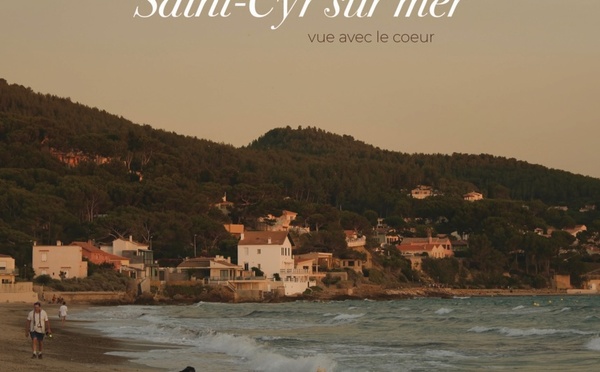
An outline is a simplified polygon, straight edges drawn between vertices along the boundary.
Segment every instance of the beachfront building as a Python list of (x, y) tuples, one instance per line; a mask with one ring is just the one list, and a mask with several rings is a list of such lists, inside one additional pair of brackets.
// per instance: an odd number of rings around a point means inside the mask
[(117, 271), (121, 271), (122, 267), (126, 267), (129, 266), (129, 259), (124, 257), (115, 255), (104, 251), (97, 247), (90, 241), (84, 242), (80, 241), (76, 241), (71, 243), (71, 245), (78, 246), (82, 248), (82, 253), (84, 258), (88, 261), (97, 265), (106, 264), (112, 264)]
[(310, 281), (310, 277), (312, 270), (312, 263), (308, 268), (300, 267), (296, 267), (293, 255), (292, 256), (293, 244), (287, 231), (245, 231), (238, 244), (238, 265), (242, 266), (245, 270), (251, 270), (256, 268), (263, 272), (266, 279), (273, 282), (273, 288), (284, 287), (285, 295), (291, 295), (304, 292), (309, 286), (315, 284)]
[(15, 279), (17, 272), (14, 258), (8, 255), (0, 254), (0, 303), (21, 302), (25, 302), (32, 303), (38, 300), (38, 295), (33, 290), (33, 282), (15, 282)]
[[(220, 283), (243, 278), (245, 273), (244, 269), (242, 266), (231, 263), (231, 259), (227, 257), (228, 258), (218, 255), (214, 257), (200, 257), (190, 258), (185, 260), (177, 266), (178, 270), (187, 273), (189, 278), (197, 280), (202, 280), (208, 283)], [(250, 277), (249, 271), (246, 276)]]
[(34, 242), (32, 250), (32, 266), (36, 277), (40, 275), (48, 275), (54, 279), (71, 278), (80, 278), (87, 277), (87, 261), (83, 261), (83, 250), (80, 246), (70, 245), (63, 245), (61, 241), (57, 241), (56, 245), (38, 245)]
[(15, 270), (15, 260), (11, 256), (0, 254), (0, 284), (11, 284), (15, 282), (16, 271)]
[(319, 252), (310, 252), (312, 253), (301, 254), (294, 257), (300, 261), (305, 260), (312, 260), (312, 274), (315, 276), (325, 276), (325, 272), (330, 271), (334, 266), (334, 261), (332, 253)]
[(126, 269), (130, 272), (130, 276), (135, 279), (142, 279), (149, 278), (152, 280), (158, 279), (158, 264), (154, 263), (153, 252), (148, 244), (145, 244), (134, 241), (132, 236), (129, 236), (129, 239), (118, 238), (113, 241), (111, 246), (101, 246), (100, 248), (105, 252), (128, 259), (129, 263)]
[(238, 246), (238, 265), (240, 265), (246, 270), (250, 270), (256, 268), (263, 272), (266, 278), (272, 279), (279, 275), (281, 270), (294, 269), (294, 261), (292, 255), (292, 242), (287, 232), (283, 231), (272, 232), (270, 231), (246, 231), (241, 236)]

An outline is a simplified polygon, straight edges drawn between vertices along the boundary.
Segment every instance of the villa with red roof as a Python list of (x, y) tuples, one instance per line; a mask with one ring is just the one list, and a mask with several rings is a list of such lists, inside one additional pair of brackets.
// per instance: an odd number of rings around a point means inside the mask
[(109, 263), (113, 265), (116, 270), (120, 270), (122, 266), (129, 266), (129, 259), (124, 257), (115, 255), (104, 251), (97, 247), (93, 245), (91, 241), (86, 242), (76, 241), (71, 243), (71, 245), (78, 246), (82, 248), (82, 256), (88, 260), (88, 261), (98, 265), (105, 263)]

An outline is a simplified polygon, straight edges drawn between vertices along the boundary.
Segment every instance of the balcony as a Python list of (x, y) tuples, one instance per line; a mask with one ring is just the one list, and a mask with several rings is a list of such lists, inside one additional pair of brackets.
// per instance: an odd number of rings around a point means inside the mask
[(310, 273), (308, 269), (284, 269), (280, 270), (280, 276), (293, 275), (309, 275)]

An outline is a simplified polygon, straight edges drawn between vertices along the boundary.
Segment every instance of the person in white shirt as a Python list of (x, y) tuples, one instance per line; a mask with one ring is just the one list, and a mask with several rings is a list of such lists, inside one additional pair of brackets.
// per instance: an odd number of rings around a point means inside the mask
[(32, 338), (32, 353), (33, 351), (32, 359), (37, 358), (42, 360), (43, 340), (45, 334), (51, 334), (50, 323), (46, 312), (42, 310), (40, 302), (36, 302), (34, 305), (34, 309), (28, 315), (26, 323), (26, 336)]
[(63, 302), (59, 309), (59, 317), (61, 321), (61, 323), (64, 323), (66, 319), (67, 315), (68, 309), (66, 305), (66, 302), (63, 301)]

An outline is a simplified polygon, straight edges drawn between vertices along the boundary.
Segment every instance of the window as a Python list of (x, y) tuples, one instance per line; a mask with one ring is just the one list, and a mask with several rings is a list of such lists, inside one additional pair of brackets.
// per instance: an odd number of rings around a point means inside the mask
[(249, 248), (248, 247), (244, 247), (244, 251), (245, 255), (248, 255), (249, 253)]
[(47, 252), (41, 252), (41, 261), (43, 262), (47, 262)]
[(286, 255), (285, 248), (282, 247), (281, 250), (281, 254), (282, 256)]
[(257, 254), (261, 254), (261, 249), (257, 249)]

